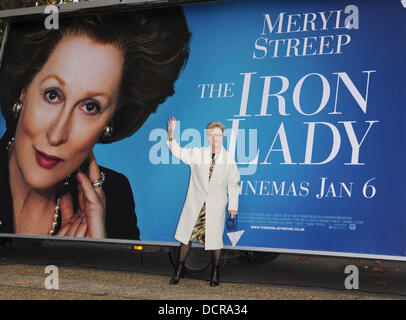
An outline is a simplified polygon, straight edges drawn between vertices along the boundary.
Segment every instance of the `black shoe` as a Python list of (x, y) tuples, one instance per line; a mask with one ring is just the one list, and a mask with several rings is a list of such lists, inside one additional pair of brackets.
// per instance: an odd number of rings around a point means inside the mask
[(218, 286), (220, 282), (220, 270), (219, 266), (214, 266), (212, 269), (211, 279), (210, 282), (210, 286), (213, 287)]
[(182, 263), (178, 263), (178, 265), (175, 271), (175, 273), (171, 280), (170, 279), (170, 284), (175, 285), (179, 283), (180, 278), (184, 278), (185, 266), (184, 262), (180, 262)]

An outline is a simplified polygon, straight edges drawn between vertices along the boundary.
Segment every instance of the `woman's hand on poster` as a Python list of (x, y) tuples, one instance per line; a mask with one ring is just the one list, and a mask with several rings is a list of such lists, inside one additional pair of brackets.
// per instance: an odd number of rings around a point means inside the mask
[(89, 160), (89, 174), (88, 176), (79, 170), (76, 174), (76, 177), (79, 183), (78, 186), (78, 199), (79, 209), (75, 214), (73, 208), (72, 195), (68, 193), (61, 197), (60, 206), (62, 217), (62, 229), (55, 235), (60, 236), (85, 237), (94, 238), (106, 238), (105, 223), (105, 213), (106, 205), (105, 196), (102, 187), (94, 187), (92, 183), (100, 179), (100, 171), (93, 153), (92, 151)]
[(169, 138), (173, 138), (173, 134), (176, 128), (176, 119), (175, 117), (171, 117), (168, 121), (168, 136)]
[(232, 220), (233, 219), (235, 219), (233, 218), (237, 215), (237, 211), (233, 210), (229, 210), (229, 214)]

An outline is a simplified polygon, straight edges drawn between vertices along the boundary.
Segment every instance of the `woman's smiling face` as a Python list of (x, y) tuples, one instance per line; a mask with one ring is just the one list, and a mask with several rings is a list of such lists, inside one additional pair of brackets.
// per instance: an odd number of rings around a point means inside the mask
[(46, 189), (54, 186), (75, 171), (86, 159), (97, 142), (107, 123), (113, 116), (117, 106), (123, 67), (123, 56), (121, 51), (113, 45), (103, 44), (86, 37), (64, 37), (58, 44), (43, 67), (36, 75), (26, 89), (22, 90), (19, 100), (23, 103), (15, 137), (15, 159), (17, 167), (25, 183), (36, 189)]
[(223, 133), (221, 129), (217, 127), (215, 127), (208, 130), (208, 137), (212, 150), (212, 152), (216, 152), (216, 153), (220, 152), (221, 148), (223, 144)]

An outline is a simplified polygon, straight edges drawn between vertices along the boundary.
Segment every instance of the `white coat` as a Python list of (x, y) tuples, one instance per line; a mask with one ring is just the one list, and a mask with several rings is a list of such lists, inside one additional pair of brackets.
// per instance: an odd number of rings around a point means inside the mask
[(228, 210), (233, 210), (238, 211), (238, 199), (240, 191), (239, 185), (240, 177), (237, 166), (232, 156), (222, 146), (220, 151), (216, 157), (216, 161), (211, 178), (209, 183), (209, 171), (212, 159), (211, 147), (191, 148), (181, 148), (173, 138), (172, 142), (167, 141), (167, 145), (173, 156), (190, 166), (191, 173), (187, 195), (180, 217), (175, 235), (175, 239), (185, 244), (188, 244), (198, 216), (204, 203), (206, 203), (205, 232), (205, 250), (215, 250), (223, 248), (223, 236), (226, 207), (228, 201)]

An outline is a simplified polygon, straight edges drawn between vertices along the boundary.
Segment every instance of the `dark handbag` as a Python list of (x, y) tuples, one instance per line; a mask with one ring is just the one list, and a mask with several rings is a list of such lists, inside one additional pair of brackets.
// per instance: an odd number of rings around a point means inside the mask
[(230, 215), (229, 215), (227, 219), (226, 226), (228, 231), (236, 231), (237, 229), (237, 215), (232, 219)]

